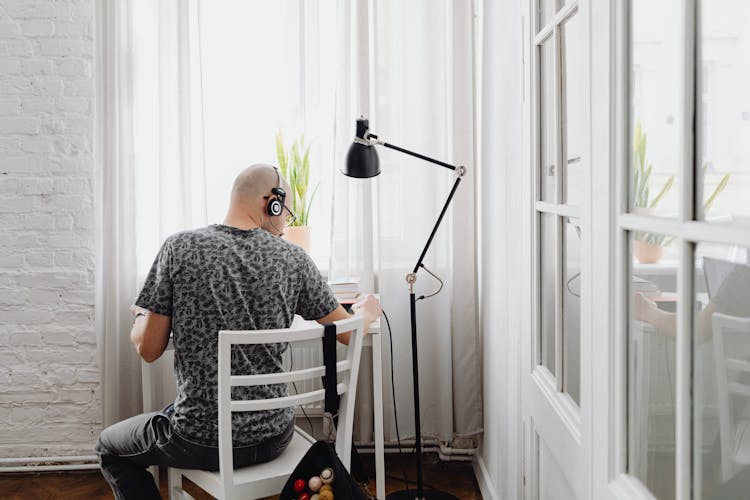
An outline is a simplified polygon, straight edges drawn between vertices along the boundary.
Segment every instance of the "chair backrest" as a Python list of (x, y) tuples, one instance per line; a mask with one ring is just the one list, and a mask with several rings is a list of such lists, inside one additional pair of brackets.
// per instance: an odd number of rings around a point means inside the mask
[(735, 427), (733, 409), (731, 403), (733, 396), (741, 396), (750, 399), (750, 385), (740, 376), (744, 373), (750, 373), (750, 318), (736, 317), (714, 312), (712, 319), (714, 357), (717, 385), (717, 395), (719, 410), (719, 425), (721, 448), (721, 457), (722, 477), (725, 482), (734, 475)]
[[(218, 355), (218, 404), (219, 462), (221, 479), (226, 491), (234, 484), (234, 468), (232, 450), (232, 439), (231, 414), (235, 412), (270, 410), (323, 401), (325, 397), (325, 389), (313, 390), (283, 397), (251, 400), (231, 400), (231, 388), (238, 386), (252, 386), (295, 382), (319, 378), (325, 375), (325, 365), (310, 367), (287, 372), (249, 375), (231, 375), (231, 350), (234, 345), (289, 343), (303, 342), (323, 338), (324, 328), (321, 324), (307, 327), (269, 330), (237, 331), (220, 331)], [(345, 360), (337, 361), (337, 391), (341, 396), (336, 439), (336, 451), (344, 465), (349, 468), (352, 441), (354, 406), (364, 331), (364, 319), (358, 316), (335, 322), (336, 333), (351, 332)]]

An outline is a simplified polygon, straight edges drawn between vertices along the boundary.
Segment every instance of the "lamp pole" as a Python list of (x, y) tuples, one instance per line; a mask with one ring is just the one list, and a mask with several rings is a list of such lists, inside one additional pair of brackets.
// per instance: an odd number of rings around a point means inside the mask
[(356, 136), (347, 156), (346, 168), (344, 174), (352, 177), (363, 178), (373, 177), (380, 173), (379, 162), (374, 146), (380, 145), (449, 169), (455, 171), (456, 179), (425, 245), (412, 271), (405, 276), (409, 291), (411, 330), (415, 433), (415, 446), (417, 477), (417, 492), (407, 489), (392, 493), (386, 497), (391, 500), (407, 499), (428, 500), (459, 500), (455, 496), (441, 491), (424, 489), (422, 459), (419, 384), (416, 303), (417, 299), (414, 289), (419, 269), (424, 268), (423, 261), (466, 170), (465, 166), (455, 166), (383, 141), (369, 131), (369, 121), (361, 117), (357, 122)]

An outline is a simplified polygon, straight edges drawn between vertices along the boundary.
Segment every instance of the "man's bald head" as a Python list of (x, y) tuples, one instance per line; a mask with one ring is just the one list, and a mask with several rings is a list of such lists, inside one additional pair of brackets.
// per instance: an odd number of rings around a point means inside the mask
[[(248, 204), (252, 205), (256, 204), (258, 200), (270, 195), (272, 188), (279, 186), (279, 178), (280, 174), (274, 166), (267, 164), (254, 164), (244, 169), (236, 178), (233, 185), (232, 194), (232, 204)], [(282, 187), (286, 189), (286, 183), (282, 180)]]

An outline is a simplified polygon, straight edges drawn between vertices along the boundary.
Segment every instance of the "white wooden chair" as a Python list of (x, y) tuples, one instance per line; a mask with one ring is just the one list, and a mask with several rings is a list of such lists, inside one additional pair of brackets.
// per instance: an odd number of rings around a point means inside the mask
[[(182, 477), (187, 478), (217, 499), (255, 499), (279, 494), (284, 484), (296, 466), (315, 440), (297, 427), (288, 448), (273, 461), (234, 470), (233, 463), (231, 423), (231, 413), (236, 412), (267, 410), (323, 401), (325, 394), (324, 388), (285, 397), (254, 400), (231, 400), (231, 387), (287, 383), (323, 377), (325, 369), (324, 365), (280, 373), (249, 375), (230, 375), (230, 354), (232, 345), (299, 342), (322, 338), (324, 330), (322, 324), (300, 328), (248, 331), (223, 331), (219, 332), (218, 379), (219, 472), (169, 468), (169, 498), (193, 498), (182, 489)], [(337, 333), (352, 331), (345, 361), (338, 361), (336, 367), (338, 378), (337, 391), (341, 396), (338, 424), (336, 431), (336, 451), (343, 464), (349, 470), (352, 441), (354, 405), (364, 332), (363, 318), (355, 317), (335, 323)]]
[(732, 401), (733, 397), (743, 397), (746, 404), (739, 408), (743, 409), (750, 400), (750, 384), (744, 381), (742, 375), (750, 372), (750, 318), (735, 317), (715, 312), (712, 316), (713, 343), (717, 385), (717, 395), (719, 410), (719, 425), (721, 449), (721, 461), (722, 481), (727, 481), (736, 473), (737, 467), (750, 465), (750, 417), (742, 416), (735, 422), (737, 413), (733, 411)]

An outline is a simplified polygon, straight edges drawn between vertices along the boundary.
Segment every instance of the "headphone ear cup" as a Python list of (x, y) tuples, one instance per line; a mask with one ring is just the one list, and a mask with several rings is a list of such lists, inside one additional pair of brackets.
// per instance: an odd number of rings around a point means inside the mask
[(273, 198), (268, 201), (267, 207), (267, 211), (268, 215), (273, 216), (278, 216), (282, 214), (283, 209), (283, 205), (278, 198)]

